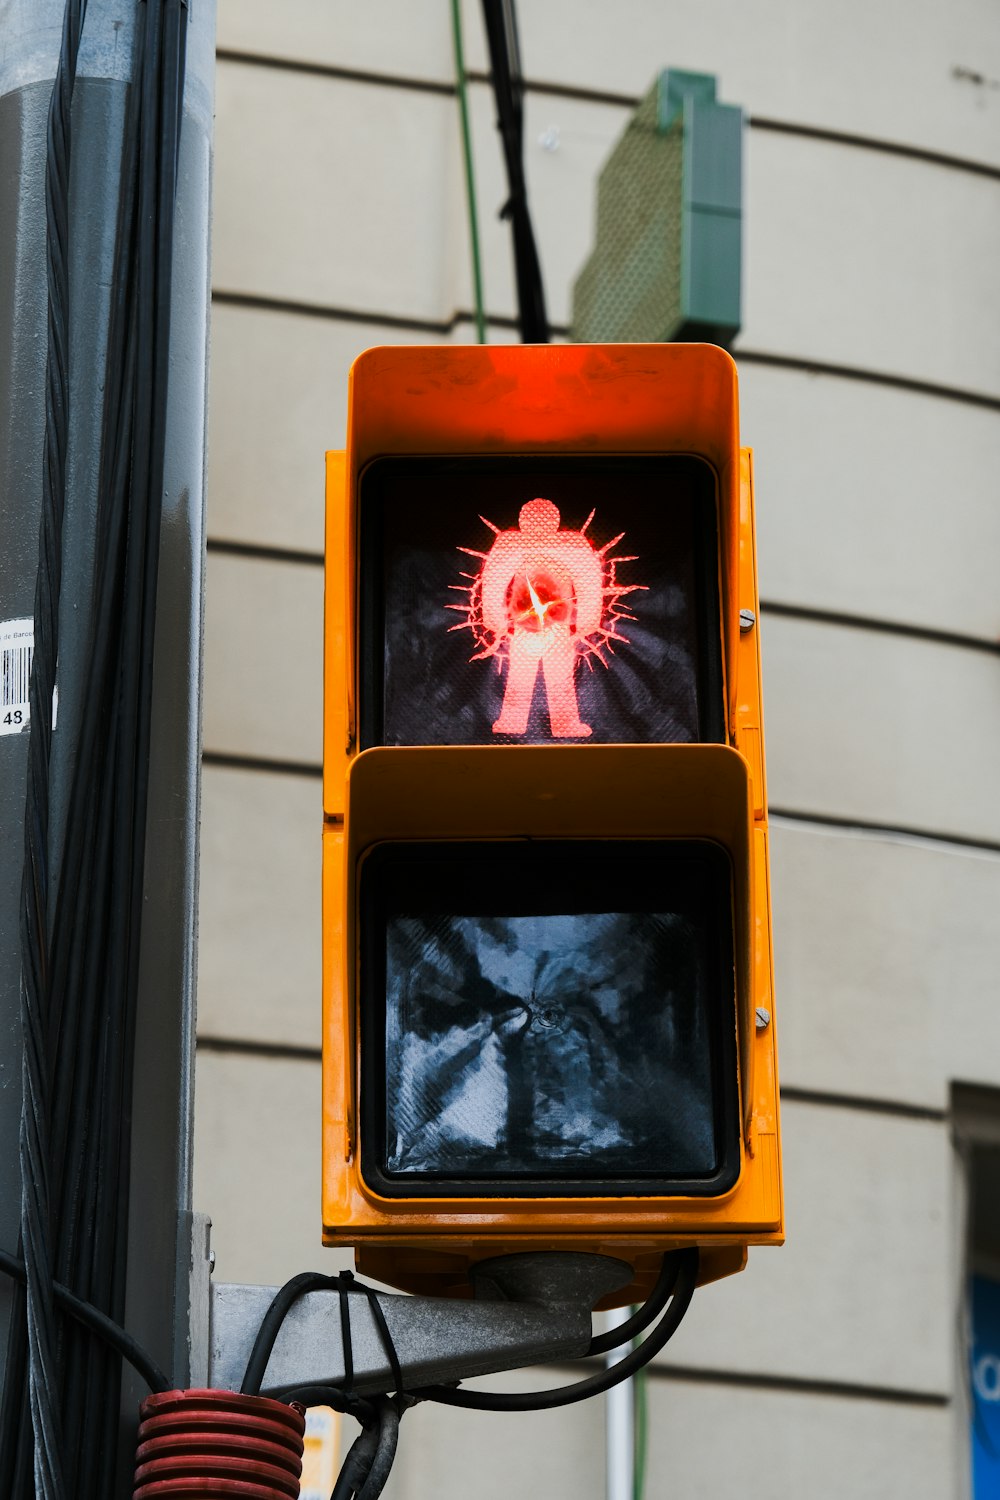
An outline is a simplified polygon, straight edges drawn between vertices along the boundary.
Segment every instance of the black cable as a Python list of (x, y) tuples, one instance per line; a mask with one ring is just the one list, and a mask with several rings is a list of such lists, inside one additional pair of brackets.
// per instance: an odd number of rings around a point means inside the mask
[(629, 1319), (604, 1333), (593, 1338), (586, 1352), (588, 1356), (600, 1355), (620, 1347), (636, 1338), (653, 1323), (665, 1306), (673, 1292), (679, 1274), (680, 1266), (676, 1256), (666, 1255), (663, 1259), (658, 1277), (648, 1299)]
[[(401, 1366), (380, 1302), (374, 1288), (355, 1281), (354, 1286), (366, 1296), (384, 1349), (387, 1355), (393, 1376), (397, 1411), (401, 1414), (405, 1399)], [(351, 1272), (344, 1272), (344, 1277), (351, 1278)]]
[[(350, 1395), (353, 1376), (353, 1361), (349, 1306), (349, 1294), (357, 1294), (366, 1296), (393, 1376), (397, 1403), (401, 1407), (405, 1400), (402, 1372), (396, 1349), (375, 1289), (355, 1279), (352, 1272), (346, 1270), (336, 1275), (313, 1272), (299, 1273), (277, 1291), (262, 1321), (249, 1357), (241, 1388), (243, 1394), (260, 1394), (268, 1363), (281, 1327), (291, 1308), (300, 1297), (317, 1290), (336, 1290), (340, 1295), (341, 1325), (345, 1373), (343, 1394)], [(288, 1388), (280, 1388), (280, 1399), (292, 1399), (286, 1392)]]
[[(60, 1282), (53, 1282), (55, 1300), (68, 1313), (122, 1356), (137, 1372), (153, 1392), (167, 1392), (175, 1387), (158, 1365), (124, 1329), (91, 1304), (82, 1300)], [(19, 1282), (24, 1283), (26, 1274), (24, 1261), (0, 1248), (0, 1270)]]
[[(318, 1289), (338, 1292), (345, 1376), (343, 1386), (315, 1385), (273, 1387), (262, 1393), (285, 1402), (299, 1401), (306, 1405), (327, 1404), (358, 1419), (363, 1429), (346, 1458), (331, 1500), (377, 1500), (388, 1478), (397, 1449), (399, 1420), (411, 1401), (403, 1392), (403, 1375), (398, 1355), (375, 1289), (355, 1279), (352, 1272), (346, 1270), (333, 1276), (317, 1272), (299, 1273), (276, 1292), (260, 1324), (248, 1361), (241, 1387), (242, 1394), (259, 1395), (278, 1334), (291, 1308), (303, 1296)], [(363, 1400), (352, 1391), (354, 1367), (350, 1312), (350, 1295), (365, 1295), (393, 1375), (395, 1395), (381, 1394)]]
[(276, 1293), (262, 1321), (250, 1354), (240, 1389), (242, 1394), (259, 1395), (270, 1356), (280, 1329), (290, 1309), (300, 1297), (311, 1291), (336, 1289), (338, 1278), (316, 1272), (303, 1272), (290, 1279)]
[[(687, 1311), (697, 1281), (698, 1250), (689, 1249), (666, 1255), (647, 1303), (622, 1326), (592, 1339), (586, 1354), (603, 1353), (636, 1337), (662, 1313), (661, 1321), (645, 1341), (610, 1369), (566, 1387), (535, 1393), (489, 1393), (430, 1387), (405, 1395), (400, 1361), (375, 1289), (357, 1281), (349, 1270), (333, 1277), (319, 1272), (302, 1272), (277, 1291), (262, 1321), (249, 1357), (241, 1388), (242, 1394), (260, 1394), (268, 1363), (283, 1322), (299, 1298), (314, 1290), (335, 1290), (339, 1293), (345, 1378), (343, 1386), (311, 1385), (271, 1387), (262, 1393), (285, 1402), (298, 1401), (306, 1405), (328, 1404), (355, 1417), (363, 1426), (341, 1469), (331, 1500), (377, 1500), (387, 1481), (396, 1454), (400, 1418), (408, 1406), (421, 1398), (468, 1409), (511, 1411), (546, 1410), (570, 1404), (608, 1390), (641, 1369), (669, 1340)], [(396, 1395), (380, 1394), (363, 1401), (351, 1390), (354, 1368), (349, 1305), (351, 1293), (366, 1295), (393, 1373)]]
[(571, 1385), (534, 1393), (508, 1393), (467, 1391), (438, 1386), (421, 1389), (413, 1393), (416, 1397), (452, 1406), (478, 1410), (509, 1411), (548, 1410), (574, 1403), (606, 1391), (628, 1378), (652, 1359), (673, 1335), (687, 1311), (696, 1285), (699, 1258), (697, 1248), (673, 1252), (679, 1263), (679, 1271), (672, 1303), (655, 1329), (640, 1346), (607, 1370)]
[(523, 161), (523, 82), (520, 65), (514, 0), (482, 0), (496, 106), (507, 172), (509, 197), (500, 215), (511, 222), (521, 338), (523, 343), (547, 343), (550, 338), (541, 272), (528, 203)]
[(338, 1287), (338, 1294), (341, 1323), (342, 1342), (344, 1365), (344, 1386), (347, 1391), (352, 1391), (354, 1382), (353, 1345), (350, 1320), (349, 1297), (349, 1291), (347, 1286), (342, 1280)]
[(379, 1441), (381, 1426), (373, 1408), (371, 1420), (362, 1429), (345, 1458), (331, 1496), (331, 1500), (350, 1500), (365, 1483), (371, 1471)]
[(363, 1425), (370, 1425), (375, 1419), (375, 1409), (372, 1401), (352, 1393), (346, 1393), (341, 1387), (322, 1384), (307, 1384), (268, 1388), (261, 1391), (262, 1396), (288, 1404), (299, 1403), (305, 1406), (329, 1406), (337, 1411), (354, 1418)]
[[(50, 840), (49, 793), (53, 707), (57, 668), (69, 413), (69, 264), (68, 243), (72, 100), (86, 0), (67, 0), (55, 78), (48, 112), (45, 180), (47, 315), (44, 445), (38, 567), (34, 603), (34, 647), (29, 688), (30, 719), (20, 926), (21, 971), (22, 1101), (19, 1140), (21, 1191), (21, 1244), (24, 1256), (26, 1295), (23, 1307), (27, 1330), (27, 1382), (33, 1440), (34, 1492), (37, 1500), (60, 1500), (65, 1492), (65, 1458), (58, 1390), (58, 1335), (55, 1311), (49, 1176), (51, 998), (48, 981), (50, 934), (49, 844)], [(19, 1489), (25, 1485), (25, 1460), (16, 1454), (3, 1459), (3, 1468), (13, 1465)], [(16, 1402), (23, 1379), (23, 1370), (7, 1369), (5, 1385)], [(5, 1412), (4, 1441), (15, 1441)], [(15, 1439), (22, 1450), (28, 1435), (22, 1430)]]
[(384, 1395), (378, 1400), (377, 1407), (379, 1418), (377, 1444), (372, 1462), (364, 1482), (357, 1495), (357, 1500), (376, 1500), (381, 1494), (387, 1481), (397, 1452), (401, 1405)]
[[(34, 918), (44, 911), (50, 924), (47, 951), (41, 949), (49, 1015), (46, 1055), (51, 1078), (48, 1156), (54, 1278), (118, 1326), (124, 1315), (131, 1135), (132, 1081), (149, 763), (155, 593), (163, 489), (172, 247), (187, 25), (187, 0), (143, 0), (135, 6), (132, 78), (127, 96), (104, 388), (96, 521), (95, 574), (90, 610), (85, 714), (66, 755), (74, 775), (61, 850), (58, 889), (41, 898), (44, 864), (32, 875)], [(100, 1500), (111, 1491), (121, 1371), (105, 1347), (62, 1319), (56, 1324), (68, 1484), (75, 1500)], [(14, 1310), (1, 1430), (0, 1489), (6, 1500), (27, 1500), (32, 1482), (24, 1467), (23, 1377), (17, 1373), (18, 1315)], [(39, 569), (49, 614), (60, 561), (51, 526)], [(35, 723), (43, 734), (50, 691), (43, 682)], [(59, 476), (59, 449), (46, 454), (46, 485)], [(70, 221), (50, 238), (66, 262)], [(84, 12), (80, 0), (70, 0), (66, 17)], [(44, 629), (35, 635), (44, 670)], [(58, 392), (46, 404), (65, 407)]]

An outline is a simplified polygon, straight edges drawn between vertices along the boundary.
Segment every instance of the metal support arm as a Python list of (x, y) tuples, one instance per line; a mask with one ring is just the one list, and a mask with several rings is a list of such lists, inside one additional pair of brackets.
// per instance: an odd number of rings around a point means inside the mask
[[(474, 1272), (475, 1301), (464, 1301), (377, 1293), (402, 1370), (404, 1388), (412, 1389), (584, 1354), (592, 1338), (591, 1311), (600, 1299), (628, 1283), (633, 1274), (629, 1265), (609, 1257), (553, 1252), (500, 1257), (483, 1263)], [(345, 1376), (340, 1299), (334, 1290), (307, 1293), (293, 1306), (281, 1328), (267, 1368), (263, 1389), (342, 1384)], [(212, 1387), (239, 1389), (258, 1328), (277, 1289), (225, 1282), (211, 1287), (208, 1375)], [(367, 1298), (354, 1294), (349, 1297), (355, 1390), (360, 1393), (390, 1390), (394, 1384), (389, 1360)]]

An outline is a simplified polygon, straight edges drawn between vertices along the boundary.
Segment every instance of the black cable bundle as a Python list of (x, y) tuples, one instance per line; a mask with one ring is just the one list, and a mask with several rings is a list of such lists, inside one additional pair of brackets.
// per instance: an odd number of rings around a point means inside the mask
[(501, 134), (508, 177), (509, 199), (500, 215), (511, 221), (521, 337), (523, 343), (548, 343), (549, 333), (541, 272), (528, 204), (523, 162), (523, 89), (514, 0), (483, 0), (483, 10), (498, 118), (497, 123)]
[[(26, 1295), (24, 1319), (11, 1321), (9, 1354), (28, 1374), (14, 1385), (9, 1360), (5, 1385), (11, 1415), (4, 1413), (3, 1435), (27, 1429), (26, 1397), (33, 1436), (33, 1490), (39, 1500), (59, 1500), (64, 1491), (62, 1432), (56, 1393), (57, 1336), (51, 1248), (48, 1048), (51, 1031), (47, 928), (50, 905), (49, 872), (49, 788), (62, 569), (61, 547), (64, 511), (68, 430), (69, 259), (68, 244), (71, 107), (86, 0), (67, 0), (60, 55), (48, 113), (45, 200), (46, 205), (47, 341), (43, 483), (34, 614), (34, 651), (29, 690), (31, 729), (29, 744), (20, 927), (21, 953), (22, 1104), (19, 1149), (21, 1184), (21, 1241), (24, 1252)], [(19, 1465), (22, 1486), (28, 1483), (26, 1454)]]
[[(32, 1279), (41, 1281), (51, 1304), (53, 1279), (119, 1325), (124, 1318), (134, 1046), (149, 758), (154, 624), (163, 486), (173, 230), (187, 21), (187, 0), (139, 0), (124, 144), (105, 385), (86, 713), (70, 758), (74, 774), (57, 891), (49, 893), (43, 879), (49, 839), (44, 777), (29, 778), (26, 831), (37, 856), (26, 864), (23, 941), (26, 1005), (41, 1042), (33, 1055), (39, 1076), (28, 1103), (38, 1105), (41, 1127), (28, 1130), (43, 1157), (28, 1168), (29, 1181), (48, 1181), (48, 1207), (26, 1194), (24, 1250), (45, 1243), (41, 1276), (28, 1269), (29, 1298), (12, 1320), (0, 1437), (0, 1493), (12, 1500), (32, 1500), (32, 1430), (24, 1418), (25, 1328), (42, 1326)], [(120, 1388), (120, 1361), (99, 1341), (64, 1322), (58, 1329), (56, 1369), (30, 1354), (31, 1378), (56, 1422), (35, 1426), (35, 1453), (41, 1440), (47, 1480), (37, 1493), (46, 1500), (104, 1500), (113, 1492)], [(58, 602), (64, 475), (63, 465), (43, 493), (38, 595)], [(38, 628), (37, 604), (30, 755), (38, 738), (46, 752), (57, 630)], [(69, 0), (59, 72), (68, 113), (83, 4)], [(63, 206), (47, 204), (49, 243), (65, 261), (68, 223)], [(68, 153), (50, 127), (48, 173), (68, 193)], [(59, 362), (60, 338), (50, 315), (50, 369)], [(52, 413), (47, 410), (46, 453), (57, 451)], [(65, 304), (55, 309), (65, 328)], [(64, 1431), (59, 1461), (59, 1417)]]
[[(627, 1321), (591, 1340), (584, 1357), (602, 1354), (632, 1342), (640, 1333), (648, 1336), (613, 1366), (569, 1385), (541, 1391), (508, 1393), (461, 1390), (450, 1386), (431, 1386), (404, 1393), (404, 1377), (384, 1314), (374, 1289), (356, 1280), (348, 1270), (336, 1276), (308, 1272), (299, 1274), (279, 1289), (265, 1315), (252, 1348), (241, 1389), (244, 1394), (260, 1395), (270, 1357), (284, 1320), (295, 1303), (310, 1291), (335, 1290), (339, 1292), (345, 1375), (342, 1385), (268, 1388), (262, 1393), (272, 1398), (307, 1405), (329, 1405), (356, 1418), (362, 1429), (343, 1463), (331, 1500), (377, 1500), (388, 1478), (397, 1449), (400, 1418), (411, 1405), (427, 1400), (450, 1406), (493, 1411), (551, 1410), (606, 1392), (644, 1367), (668, 1342), (686, 1314), (697, 1283), (699, 1252), (695, 1247), (665, 1254), (656, 1283), (646, 1303)], [(395, 1392), (361, 1397), (355, 1394), (350, 1312), (350, 1294), (366, 1296), (394, 1379)]]
[(430, 1399), (442, 1404), (476, 1410), (509, 1411), (550, 1410), (606, 1392), (643, 1368), (673, 1335), (688, 1310), (696, 1286), (699, 1261), (699, 1250), (691, 1248), (665, 1256), (660, 1275), (647, 1303), (634, 1316), (605, 1335), (593, 1339), (587, 1351), (588, 1356), (621, 1347), (663, 1313), (661, 1321), (641, 1344), (608, 1369), (570, 1385), (536, 1392), (496, 1392), (466, 1391), (444, 1387), (429, 1387), (413, 1393), (419, 1399)]
[[(302, 1386), (267, 1390), (265, 1394), (287, 1402), (295, 1401), (307, 1405), (328, 1405), (355, 1418), (363, 1428), (344, 1461), (331, 1500), (377, 1500), (386, 1483), (396, 1454), (400, 1419), (412, 1400), (403, 1393), (403, 1374), (386, 1319), (374, 1289), (356, 1280), (350, 1270), (331, 1276), (317, 1272), (300, 1273), (278, 1290), (261, 1324), (249, 1358), (241, 1388), (243, 1394), (260, 1395), (269, 1360), (282, 1325), (293, 1305), (308, 1292), (320, 1290), (338, 1291), (345, 1374), (342, 1386)], [(394, 1380), (394, 1394), (379, 1393), (363, 1399), (353, 1392), (354, 1375), (350, 1304), (352, 1294), (367, 1298)]]

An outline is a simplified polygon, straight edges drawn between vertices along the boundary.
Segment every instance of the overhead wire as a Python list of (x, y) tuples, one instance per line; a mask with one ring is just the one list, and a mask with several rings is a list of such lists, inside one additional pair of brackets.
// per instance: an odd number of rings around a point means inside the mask
[(507, 173), (509, 197), (500, 214), (511, 223), (521, 339), (525, 343), (548, 343), (550, 338), (541, 271), (529, 208), (523, 158), (523, 104), (524, 92), (514, 0), (481, 0), (489, 53), (497, 115)]

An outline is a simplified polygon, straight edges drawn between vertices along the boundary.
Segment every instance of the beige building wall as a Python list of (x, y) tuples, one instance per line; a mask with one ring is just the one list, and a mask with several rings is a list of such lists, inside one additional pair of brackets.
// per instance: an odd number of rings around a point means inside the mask
[[(756, 449), (788, 1246), (753, 1252), (745, 1275), (704, 1290), (650, 1375), (650, 1496), (937, 1500), (962, 1493), (967, 1437), (961, 1372), (962, 1180), (948, 1119), (954, 1081), (1000, 1086), (1000, 503), (1000, 13), (993, 0), (844, 0), (836, 6), (809, 0), (520, 0), (528, 179), (551, 319), (565, 337), (572, 282), (591, 246), (595, 175), (635, 102), (663, 66), (716, 73), (722, 98), (748, 109), (744, 329), (737, 343), (744, 439)], [(339, 1260), (319, 1246), (319, 916), (323, 450), (343, 443), (347, 367), (371, 343), (468, 341), (472, 291), (447, 0), (219, 0), (196, 1176), (196, 1206), (212, 1215), (220, 1279), (271, 1282)], [(406, 1417), (390, 1498), (600, 1497), (603, 1493), (603, 1423), (599, 1403), (515, 1418), (421, 1408)], [(477, 4), (464, 9), (491, 339), (515, 339), (509, 228), (495, 216), (506, 196)]]

